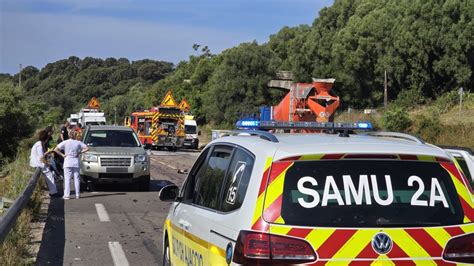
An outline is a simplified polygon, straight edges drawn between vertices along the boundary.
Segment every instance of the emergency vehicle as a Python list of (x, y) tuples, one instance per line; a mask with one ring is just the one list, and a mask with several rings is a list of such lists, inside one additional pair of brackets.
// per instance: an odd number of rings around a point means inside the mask
[(296, 264), (321, 265), (331, 264), (396, 265), (474, 263), (474, 198), (466, 177), (459, 169), (452, 155), (445, 150), (406, 134), (377, 132), (351, 134), (354, 130), (371, 128), (369, 123), (335, 123), (297, 122), (292, 123), (260, 121), (258, 127), (268, 129), (295, 128), (313, 130), (326, 130), (329, 134), (273, 134), (266, 131), (254, 130), (237, 131), (237, 135), (219, 138), (208, 144), (197, 159), (181, 189), (173, 185), (165, 187), (160, 191), (160, 200), (173, 202), (163, 228), (163, 265)]
[(148, 148), (165, 148), (174, 151), (182, 147), (185, 139), (185, 124), (184, 126), (185, 115), (173, 98), (171, 91), (168, 91), (159, 106), (150, 108), (150, 110), (140, 111), (131, 113), (130, 116), (125, 118), (124, 124), (131, 127), (139, 136), (141, 143)]
[(151, 110), (132, 112), (129, 117), (126, 117), (124, 122), (125, 126), (131, 127), (137, 134), (141, 142), (146, 148), (150, 148), (152, 144), (152, 119), (157, 110), (152, 108)]

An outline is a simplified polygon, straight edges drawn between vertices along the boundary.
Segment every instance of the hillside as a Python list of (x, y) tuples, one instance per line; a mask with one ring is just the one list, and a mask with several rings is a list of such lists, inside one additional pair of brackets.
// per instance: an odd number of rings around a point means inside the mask
[[(14, 153), (16, 141), (40, 125), (58, 123), (86, 104), (92, 96), (98, 97), (110, 121), (115, 115), (120, 120), (133, 110), (148, 107), (159, 102), (168, 89), (172, 89), (177, 99), (186, 98), (191, 105), (191, 110), (200, 124), (209, 124), (223, 127), (232, 125), (237, 119), (245, 115), (257, 112), (259, 106), (276, 104), (281, 98), (282, 92), (269, 89), (266, 85), (278, 70), (291, 70), (298, 81), (308, 81), (311, 77), (336, 78), (335, 94), (341, 97), (342, 103), (339, 112), (344, 113), (349, 106), (354, 109), (377, 108), (382, 105), (384, 72), (387, 72), (391, 106), (387, 111), (395, 114), (418, 109), (447, 95), (452, 98), (458, 88), (462, 86), (468, 91), (474, 89), (474, 1), (463, 0), (437, 1), (413, 0), (336, 0), (332, 6), (322, 9), (312, 25), (302, 25), (295, 27), (285, 27), (270, 37), (267, 43), (248, 42), (214, 55), (208, 47), (196, 44), (192, 47), (200, 54), (178, 64), (147, 59), (131, 62), (125, 58), (113, 58), (101, 59), (89, 57), (81, 59), (74, 56), (51, 63), (40, 69), (30, 66), (22, 69), (22, 89), (16, 89), (18, 74), (14, 76), (0, 74), (0, 86), (5, 100), (0, 103), (0, 120), (7, 121), (0, 129), (0, 133), (7, 148), (0, 151), (7, 158)], [(430, 116), (435, 121), (458, 123), (456, 118), (445, 118), (450, 112)], [(469, 108), (462, 121), (472, 120), (472, 112)]]

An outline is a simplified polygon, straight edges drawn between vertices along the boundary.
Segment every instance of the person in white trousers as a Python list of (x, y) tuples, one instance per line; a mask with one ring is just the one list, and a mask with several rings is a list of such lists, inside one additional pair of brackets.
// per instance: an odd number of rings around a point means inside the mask
[(44, 130), (39, 132), (38, 137), (39, 140), (34, 144), (31, 150), (30, 157), (30, 167), (40, 168), (45, 177), (50, 196), (55, 197), (59, 196), (52, 172), (50, 170), (49, 165), (46, 164), (46, 160), (45, 156), (49, 153), (44, 151), (44, 147), (46, 147), (46, 142), (48, 141), (49, 137), (48, 133)]
[[(64, 170), (64, 190), (63, 199), (70, 199), (70, 183), (72, 176), (74, 179), (74, 183), (75, 189), (76, 199), (79, 199), (80, 195), (80, 183), (79, 178), (80, 166), (79, 161), (81, 152), (89, 151), (87, 145), (77, 139), (77, 133), (74, 131), (72, 131), (69, 136), (70, 138), (58, 144), (54, 151), (64, 157), (64, 162), (63, 166)], [(64, 149), (64, 153), (60, 152)]]

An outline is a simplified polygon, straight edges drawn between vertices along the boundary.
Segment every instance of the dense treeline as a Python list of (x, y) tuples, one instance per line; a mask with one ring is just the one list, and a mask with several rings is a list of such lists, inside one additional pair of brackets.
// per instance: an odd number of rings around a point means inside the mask
[[(58, 122), (85, 105), (92, 96), (99, 97), (110, 120), (115, 114), (118, 120), (133, 110), (158, 104), (168, 89), (172, 89), (177, 99), (187, 98), (199, 123), (209, 123), (217, 125), (230, 125), (241, 116), (256, 112), (259, 106), (274, 104), (282, 98), (282, 92), (265, 87), (277, 70), (291, 70), (298, 81), (310, 81), (311, 77), (326, 78), (336, 78), (335, 93), (342, 98), (342, 110), (350, 106), (354, 108), (379, 107), (383, 101), (384, 71), (388, 72), (389, 100), (403, 103), (404, 108), (424, 103), (462, 86), (468, 90), (474, 87), (474, 1), (466, 0), (427, 1), (423, 0), (336, 0), (332, 6), (322, 9), (312, 25), (302, 25), (295, 27), (284, 27), (264, 44), (254, 42), (244, 43), (214, 55), (207, 46), (193, 45), (197, 53), (174, 67), (171, 63), (151, 60), (130, 61), (124, 58), (119, 59), (111, 58), (105, 59), (72, 57), (49, 64), (40, 70), (30, 66), (22, 70), (23, 101), (29, 102), (30, 113), (37, 116), (33, 123), (40, 124)], [(12, 77), (0, 74), (0, 80), (17, 82), (18, 74)]]
[(241, 114), (255, 112), (259, 105), (272, 103), (280, 99), (279, 93), (268, 89), (265, 85), (271, 78), (276, 70), (291, 70), (298, 81), (310, 81), (311, 77), (336, 78), (335, 93), (342, 97), (342, 108), (350, 106), (355, 108), (378, 107), (383, 103), (384, 71), (388, 73), (389, 99), (401, 98), (412, 102), (412, 106), (423, 103), (462, 86), (468, 89), (474, 86), (474, 2), (466, 0), (432, 1), (418, 0), (336, 0), (333, 6), (321, 10), (320, 15), (311, 26), (286, 27), (270, 37), (269, 42), (262, 45), (246, 43), (227, 50), (218, 55), (211, 55), (205, 46), (203, 55), (191, 57), (189, 61), (179, 64), (173, 74), (153, 86), (154, 96), (159, 97), (169, 88), (173, 88), (178, 95), (189, 97), (195, 112), (202, 121), (219, 124), (234, 122)]

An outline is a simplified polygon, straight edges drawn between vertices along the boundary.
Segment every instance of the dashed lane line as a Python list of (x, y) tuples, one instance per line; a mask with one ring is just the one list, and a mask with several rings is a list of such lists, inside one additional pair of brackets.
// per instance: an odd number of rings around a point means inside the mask
[(129, 263), (122, 248), (122, 247), (119, 242), (109, 241), (108, 244), (113, 260), (115, 266), (129, 266)]
[(103, 204), (97, 203), (95, 203), (95, 205), (99, 218), (100, 221), (103, 222), (110, 222), (110, 219), (108, 214)]
[(165, 163), (156, 159), (152, 158), (150, 159), (152, 160), (168, 167), (172, 169), (177, 170), (177, 168), (171, 165)]

